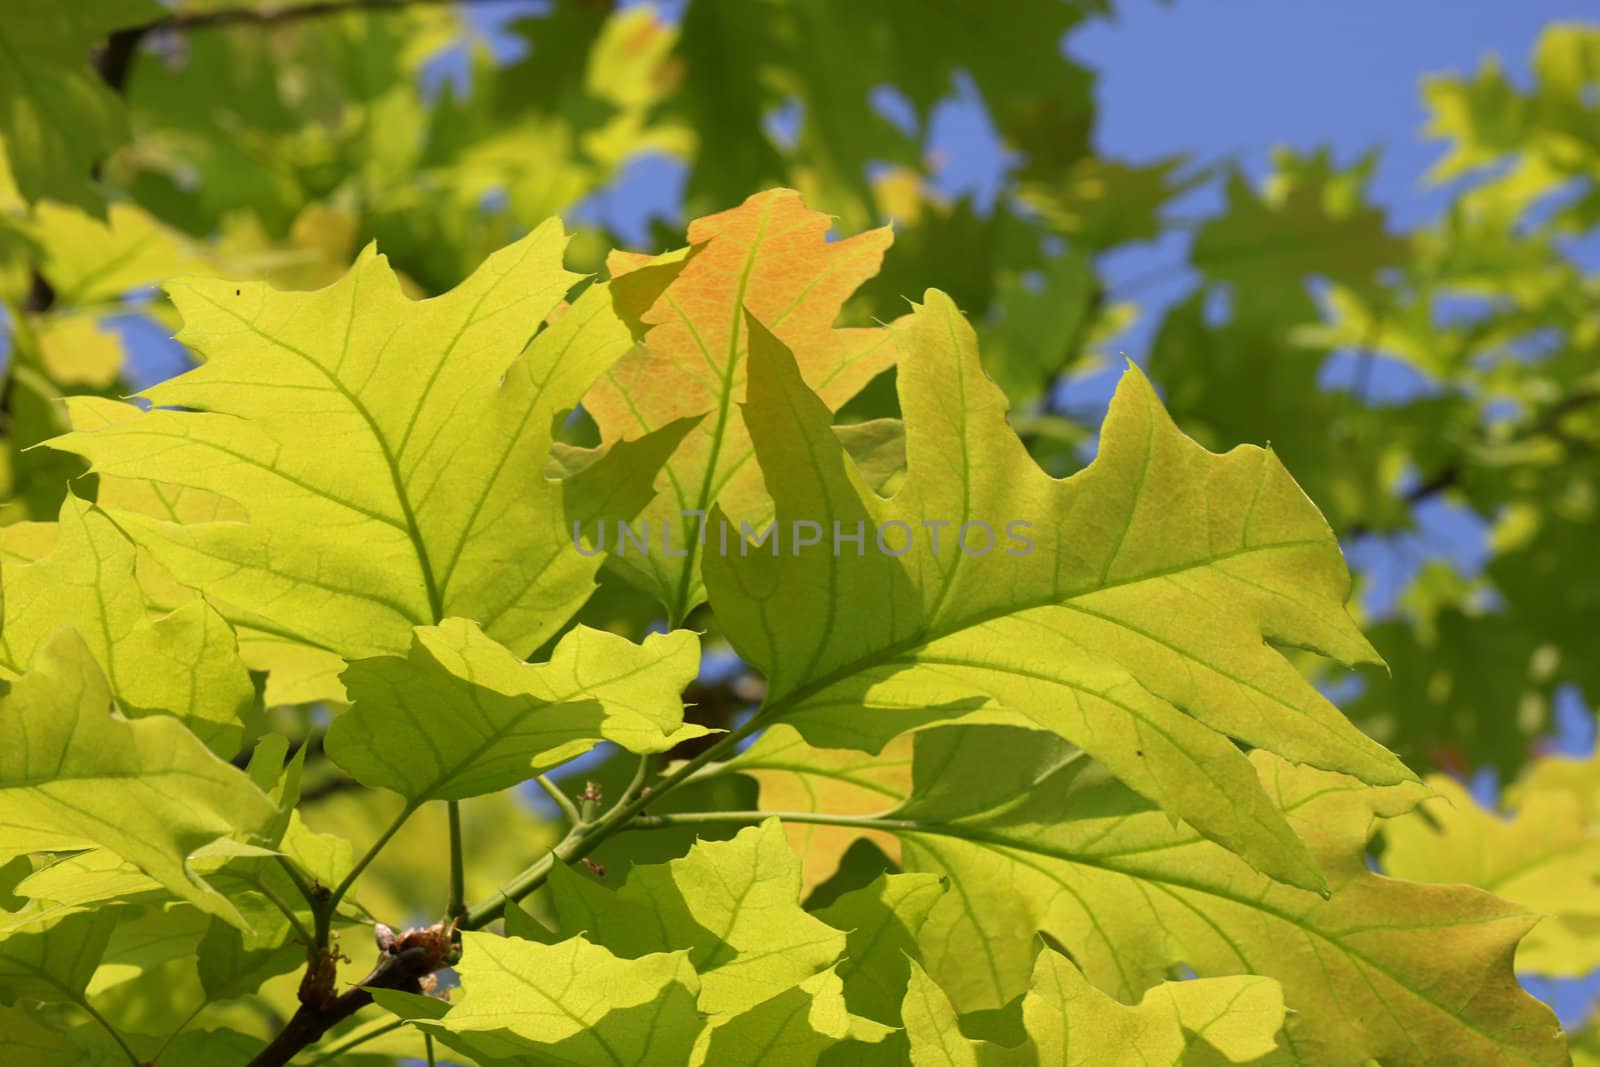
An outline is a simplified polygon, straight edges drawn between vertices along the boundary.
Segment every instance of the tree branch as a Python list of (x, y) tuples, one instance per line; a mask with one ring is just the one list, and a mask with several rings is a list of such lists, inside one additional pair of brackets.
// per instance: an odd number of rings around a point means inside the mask
[(97, 53), (95, 65), (104, 82), (116, 92), (124, 92), (140, 46), (147, 35), (158, 33), (186, 33), (205, 29), (252, 25), (266, 27), (354, 11), (381, 12), (426, 6), (468, 6), (515, 2), (511, 0), (315, 0), (309, 3), (256, 8), (241, 8), (173, 14), (140, 26), (128, 27), (112, 33)]
[(315, 0), (309, 3), (249, 8), (225, 9), (167, 16), (130, 32), (141, 34), (154, 31), (183, 32), (220, 27), (243, 25), (272, 25), (357, 11), (377, 12), (397, 11), (412, 7), (439, 6), (468, 6), (515, 2), (515, 0)]
[(478, 929), (502, 917), (507, 903), (521, 900), (543, 885), (556, 862), (573, 862), (586, 856), (612, 835), (622, 830), (652, 802), (684, 783), (707, 764), (736, 751), (739, 742), (768, 725), (773, 716), (758, 713), (742, 726), (722, 735), (716, 742), (677, 767), (648, 792), (625, 793), (612, 808), (592, 822), (579, 824), (556, 846), (490, 897), (469, 909), (461, 925), (465, 929)]
[(564, 791), (561, 786), (545, 774), (540, 774), (535, 776), (534, 780), (546, 794), (560, 809), (571, 825), (575, 826), (582, 821), (581, 813), (571, 799)]
[(335, 997), (315, 980), (325, 967), (327, 985), (331, 987), (333, 959), (324, 951), (321, 961), (310, 970), (301, 988), (301, 1004), (291, 1019), (266, 1047), (251, 1060), (246, 1067), (283, 1067), (300, 1051), (319, 1040), (327, 1030), (372, 1002), (371, 989), (393, 989), (416, 993), (422, 992), (421, 980), (445, 964), (445, 955), (434, 939), (417, 938), (413, 944), (404, 939), (385, 949), (373, 970), (352, 989)]
[[(1560, 422), (1565, 416), (1600, 402), (1600, 390), (1577, 390), (1562, 398), (1545, 409), (1525, 428), (1511, 436), (1510, 442), (1524, 441), (1545, 434), (1557, 436)], [(1402, 498), (1408, 507), (1424, 502), (1459, 485), (1466, 471), (1465, 461), (1458, 458), (1447, 463), (1430, 477), (1411, 488)], [(1363, 522), (1351, 526), (1346, 536), (1352, 537), (1361, 536), (1371, 532), (1370, 527)]]

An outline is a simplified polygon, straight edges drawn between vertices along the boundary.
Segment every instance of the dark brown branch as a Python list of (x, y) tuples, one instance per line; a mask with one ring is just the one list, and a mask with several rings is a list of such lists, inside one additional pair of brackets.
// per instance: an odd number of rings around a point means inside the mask
[(29, 291), (23, 302), (22, 308), (25, 312), (36, 314), (45, 312), (53, 306), (56, 296), (54, 289), (39, 270), (35, 270), (31, 275)]
[(247, 25), (269, 26), (353, 11), (383, 12), (397, 11), (416, 6), (466, 6), (512, 2), (512, 0), (315, 0), (304, 4), (287, 4), (275, 7), (226, 9), (171, 15), (140, 26), (128, 27), (113, 33), (98, 50), (95, 65), (104, 82), (119, 94), (125, 90), (133, 63), (143, 39), (151, 33), (183, 33), (212, 28)]
[(315, 0), (309, 3), (256, 8), (225, 9), (173, 15), (153, 22), (132, 32), (170, 31), (181, 32), (233, 25), (268, 25), (338, 14), (349, 11), (380, 12), (422, 6), (468, 6), (496, 3), (508, 3), (514, 0)]
[(340, 995), (332, 994), (338, 955), (324, 950), (311, 960), (300, 988), (300, 1007), (271, 1042), (248, 1063), (247, 1067), (284, 1067), (301, 1051), (318, 1041), (329, 1029), (373, 1002), (372, 989), (391, 989), (414, 993), (423, 992), (423, 980), (448, 963), (453, 946), (449, 932), (437, 927), (409, 932), (398, 940), (390, 936), (373, 970), (352, 989)]
[(112, 34), (98, 52), (95, 62), (96, 69), (107, 86), (119, 93), (124, 92), (135, 54), (142, 38), (152, 27), (146, 26), (121, 29)]
[[(1600, 391), (1578, 390), (1564, 397), (1541, 412), (1533, 422), (1513, 436), (1512, 440), (1523, 441), (1542, 435), (1553, 435), (1571, 447), (1575, 444), (1564, 439), (1558, 432), (1561, 420), (1567, 415), (1600, 402)], [(1416, 485), (1404, 495), (1403, 500), (1409, 507), (1424, 502), (1459, 485), (1465, 470), (1464, 461), (1457, 459), (1448, 463), (1432, 476)], [(1370, 532), (1370, 528), (1363, 523), (1351, 526), (1347, 536), (1360, 536)]]

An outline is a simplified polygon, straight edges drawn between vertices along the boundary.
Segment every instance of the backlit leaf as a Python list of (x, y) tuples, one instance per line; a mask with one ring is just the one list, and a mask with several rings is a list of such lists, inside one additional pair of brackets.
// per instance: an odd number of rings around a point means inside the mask
[(243, 718), (253, 704), (255, 692), (228, 624), (203, 600), (193, 599), (165, 615), (151, 612), (136, 574), (136, 548), (98, 509), (69, 494), (62, 506), (52, 549), (31, 564), (5, 563), (0, 569), (5, 588), (4, 623), (0, 631), (0, 670), (12, 677), (28, 669), (37, 651), (62, 627), (74, 627), (105, 673), (118, 706), (131, 717), (166, 713), (178, 717), (203, 741), (222, 756), (233, 756), (243, 736)]
[[(781, 717), (813, 744), (876, 751), (902, 731), (955, 720), (1005, 722), (1052, 730), (1085, 749), (1134, 787), (1276, 877), (1315, 888), (1322, 877), (1231, 739), (1385, 784), (1411, 778), (1400, 762), (1349, 724), (1267, 641), (1311, 647), (1346, 663), (1374, 655), (1343, 609), (1349, 577), (1327, 524), (1270, 453), (1244, 446), (1220, 457), (1197, 447), (1174, 428), (1143, 376), (1131, 370), (1117, 392), (1094, 465), (1066, 482), (1046, 477), (1004, 423), (1004, 399), (982, 376), (970, 330), (947, 298), (936, 292), (896, 332), (904, 349), (898, 379), (907, 430), (909, 473), (887, 502), (862, 484), (829, 431), (827, 409), (807, 390), (783, 347), (752, 320), (755, 343), (746, 415), (769, 487), (778, 502), (776, 548), (732, 538), (705, 562), (713, 605), (740, 653), (768, 677), (767, 717)], [(815, 549), (798, 542), (801, 522), (813, 523)], [(841, 544), (839, 533), (864, 535), (860, 544)]]
[(198, 876), (188, 860), (193, 853), (238, 834), (244, 838), (267, 830), (277, 813), (275, 806), (242, 772), (218, 759), (177, 721), (164, 715), (129, 722), (114, 715), (106, 682), (84, 642), (72, 632), (61, 632), (35, 653), (31, 670), (13, 682), (0, 704), (0, 837), (10, 848), (53, 848), (65, 841), (91, 841), (131, 862), (175, 895), (214, 915), (242, 923), (238, 908)]
[(522, 781), (607, 739), (640, 753), (664, 751), (682, 739), (701, 735), (705, 729), (683, 723), (681, 692), (696, 674), (698, 642), (687, 630), (650, 636), (640, 646), (609, 633), (578, 627), (561, 639), (547, 664), (526, 665), (466, 620), (448, 619), (442, 626), (417, 628), (409, 656), (364, 660), (351, 664), (342, 678), (354, 705), (332, 725), (325, 744), (331, 758), (365, 785), (392, 789), (414, 804), (430, 799), (457, 799), (492, 792)]
[(668, 463), (659, 482), (660, 496), (640, 514), (637, 529), (649, 522), (649, 552), (630, 555), (618, 544), (613, 560), (660, 600), (675, 623), (705, 598), (700, 571), (702, 518), (684, 512), (708, 512), (715, 504), (736, 517), (762, 522), (771, 509), (738, 407), (744, 398), (749, 348), (744, 309), (750, 308), (793, 350), (806, 379), (835, 410), (890, 364), (894, 350), (884, 329), (836, 329), (843, 301), (876, 271), (892, 236), (885, 228), (829, 243), (830, 218), (806, 207), (792, 190), (776, 190), (754, 196), (737, 208), (698, 220), (689, 227), (690, 258), (643, 315), (645, 342), (616, 363), (583, 401), (607, 440), (636, 436), (685, 418), (700, 419)]
[(599, 559), (574, 550), (570, 520), (586, 519), (600, 503), (626, 517), (642, 503), (654, 470), (651, 453), (671, 448), (673, 430), (642, 445), (620, 445), (577, 480), (554, 484), (542, 475), (554, 420), (632, 343), (603, 286), (593, 286), (551, 324), (539, 330), (578, 278), (560, 266), (565, 237), (554, 221), (491, 257), (467, 282), (441, 297), (419, 302), (406, 297), (384, 259), (369, 248), (341, 281), (313, 293), (277, 292), (260, 283), (189, 280), (168, 287), (186, 323), (180, 337), (208, 361), (143, 393), (157, 409), (114, 419), (88, 405), (85, 428), (52, 443), (86, 456), (103, 476), (153, 481), (235, 501), (249, 521), (172, 522), (170, 516), (114, 508), (113, 517), (183, 583), (204, 590), (234, 623), (354, 658), (405, 652), (412, 627), (467, 616), (520, 655), (554, 634), (590, 593)]

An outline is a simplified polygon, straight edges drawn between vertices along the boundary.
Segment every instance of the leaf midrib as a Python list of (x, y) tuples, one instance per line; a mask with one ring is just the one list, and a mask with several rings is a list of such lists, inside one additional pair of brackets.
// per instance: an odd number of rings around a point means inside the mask
[[(1055, 848), (1013, 839), (1005, 834), (954, 824), (927, 823), (920, 820), (885, 819), (879, 827), (895, 833), (960, 839), (988, 847), (1009, 855), (1012, 860), (1031, 867), (1057, 884), (1064, 884), (1061, 878), (1015, 855), (1020, 853), (1089, 868), (1142, 883), (1149, 883), (1169, 891), (1179, 889), (1216, 898), (1240, 907), (1261, 912), (1327, 944), (1347, 959), (1359, 962), (1466, 1028), (1482, 1036), (1499, 1048), (1517, 1052), (1497, 1036), (1455, 1012), (1378, 961), (1359, 950), (1281, 910), (1267, 906), (1266, 901), (1231, 896), (1216, 888), (1166, 875), (1145, 871), (1132, 872), (1064, 848)], [(1448, 925), (1482, 925), (1512, 917), (1508, 915)], [(1301, 805), (1286, 808), (1286, 814)], [(1438, 924), (1430, 924), (1429, 929), (1440, 928)], [(1538, 1062), (1524, 1056), (1524, 1062)]]
[(1255, 552), (1278, 551), (1312, 547), (1325, 543), (1321, 538), (1305, 538), (1260, 545), (1248, 545), (1216, 555), (1102, 584), (1074, 593), (1065, 594), (1057, 592), (962, 617), (937, 630), (924, 630), (874, 650), (831, 671), (822, 677), (798, 687), (767, 705), (761, 713), (764, 717), (773, 718), (803, 706), (808, 700), (858, 673), (883, 665), (909, 652), (988, 623), (1040, 608), (1070, 605), (1073, 601), (1098, 593), (1214, 565)]
[[(695, 510), (705, 511), (723, 444), (732, 405), (732, 393), (745, 305), (745, 298), (772, 211), (772, 199), (764, 203), (756, 233), (748, 248), (733, 303), (728, 344), (723, 369), (716, 424), (712, 432), (712, 439)], [(689, 553), (679, 577), (678, 590), (670, 607), (673, 623), (683, 619), (688, 611), (693, 579), (698, 570), (699, 537), (688, 546)], [(689, 318), (680, 312), (680, 316), (700, 344), (699, 334)]]

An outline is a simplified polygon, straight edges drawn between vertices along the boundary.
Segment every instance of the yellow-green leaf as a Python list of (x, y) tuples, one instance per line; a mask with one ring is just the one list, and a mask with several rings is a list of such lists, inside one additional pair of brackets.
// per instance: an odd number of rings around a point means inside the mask
[[(896, 494), (886, 501), (864, 485), (830, 432), (828, 410), (804, 384), (788, 351), (754, 320), (747, 420), (777, 512), (778, 550), (732, 537), (705, 561), (713, 607), (737, 649), (769, 679), (764, 716), (791, 723), (812, 744), (877, 751), (900, 732), (956, 720), (1006, 722), (1051, 730), (1083, 747), (1125, 781), (1275, 877), (1306, 887), (1321, 886), (1321, 874), (1260, 786), (1235, 740), (1384, 784), (1412, 777), (1397, 758), (1360, 733), (1269, 642), (1307, 646), (1348, 663), (1375, 656), (1344, 609), (1350, 578), (1328, 525), (1269, 451), (1244, 446), (1218, 457), (1180, 434), (1141, 374), (1131, 369), (1117, 391), (1094, 464), (1064, 482), (1044, 475), (1006, 424), (1004, 396), (982, 375), (972, 331), (946, 296), (930, 291), (926, 303), (895, 330), (903, 349), (898, 376), (910, 468)], [(823, 531), (812, 548), (794, 536), (807, 521)]]
[(440, 1018), (412, 1015), (412, 1023), (447, 1046), (489, 1063), (559, 1063), (582, 1067), (614, 1067), (618, 1064), (665, 1067), (685, 1064), (703, 1023), (695, 1010), (696, 978), (684, 952), (651, 954), (637, 959), (622, 959), (578, 936), (555, 945), (469, 932), (462, 935), (463, 953), (458, 972), (467, 995)]
[(503, 789), (608, 740), (639, 753), (662, 752), (680, 741), (706, 733), (705, 728), (683, 723), (681, 694), (698, 668), (698, 641), (688, 630), (652, 635), (637, 645), (615, 635), (579, 626), (562, 638), (545, 664), (525, 664), (467, 620), (451, 619), (436, 627), (418, 627), (408, 658), (388, 657), (354, 662), (342, 676), (353, 706), (336, 720), (325, 739), (328, 756), (365, 785), (392, 789), (415, 805), (429, 799), (459, 799)]
[(103, 477), (154, 482), (233, 501), (248, 519), (176, 522), (167, 511), (115, 508), (113, 517), (184, 584), (202, 589), (234, 623), (352, 658), (405, 653), (413, 627), (468, 616), (520, 656), (555, 634), (590, 593), (600, 558), (575, 550), (571, 525), (602, 504), (625, 518), (645, 502), (656, 465), (682, 428), (642, 443), (617, 446), (578, 478), (557, 484), (542, 474), (555, 420), (632, 343), (603, 286), (593, 286), (542, 330), (578, 277), (562, 268), (563, 232), (554, 220), (494, 255), (461, 286), (428, 301), (410, 300), (384, 258), (368, 248), (344, 279), (317, 292), (278, 292), (263, 284), (191, 279), (168, 287), (186, 323), (179, 338), (207, 359), (204, 364), (145, 392), (155, 411), (107, 413), (105, 401), (78, 402), (73, 432), (52, 444), (85, 455)]
[(885, 228), (837, 241), (827, 241), (832, 219), (805, 206), (796, 192), (780, 189), (754, 195), (739, 207), (694, 221), (687, 232), (691, 255), (644, 314), (645, 341), (615, 365), (583, 400), (606, 440), (635, 436), (690, 416), (701, 419), (667, 464), (658, 485), (661, 493), (639, 516), (638, 530), (648, 521), (650, 553), (614, 556), (615, 564), (657, 596), (675, 623), (706, 598), (700, 572), (704, 515), (716, 504), (737, 517), (759, 521), (771, 511), (738, 406), (744, 397), (749, 341), (743, 318), (748, 307), (794, 350), (806, 379), (835, 410), (890, 364), (894, 351), (886, 330), (834, 328), (843, 303), (863, 281), (875, 274), (893, 235)]
[(62, 627), (74, 627), (106, 675), (117, 704), (130, 716), (175, 715), (214, 751), (231, 758), (243, 737), (243, 720), (256, 694), (229, 626), (206, 601), (196, 598), (163, 615), (151, 611), (136, 573), (137, 552), (133, 544), (97, 508), (69, 494), (60, 511), (53, 548), (33, 562), (0, 564), (0, 579), (4, 584), (4, 624), (0, 631), (0, 673), (12, 678), (28, 669), (39, 649)]
[(1069, 960), (1047, 948), (1039, 954), (1022, 1008), (1025, 1027), (1040, 1063), (1085, 1067), (1135, 1062), (1150, 1067), (1179, 1067), (1184, 1064), (1249, 1063), (1273, 1054), (1285, 1017), (1282, 989), (1272, 979), (1245, 976), (1162, 983), (1146, 991), (1137, 1006), (1122, 1005), (1091, 985)]
[(1481, 808), (1466, 789), (1448, 777), (1433, 775), (1426, 782), (1439, 796), (1424, 802), (1414, 814), (1385, 824), (1383, 866), (1387, 873), (1413, 881), (1444, 884), (1457, 883), (1479, 887), (1544, 917), (1519, 945), (1516, 961), (1520, 971), (1578, 978), (1600, 966), (1600, 841), (1572, 791), (1557, 788), (1519, 789), (1516, 810), (1507, 818)]
[(20, 194), (30, 202), (45, 197), (68, 201), (90, 211), (103, 209), (103, 200), (91, 181), (91, 170), (130, 135), (123, 104), (89, 63), (90, 46), (113, 30), (158, 20), (165, 12), (154, 0), (13, 0), (0, 23), (0, 101), (0, 135)]
[(0, 703), (0, 837), (10, 849), (48, 849), (69, 842), (91, 841), (127, 860), (177, 896), (214, 915), (243, 924), (238, 907), (203, 881), (189, 859), (208, 845), (267, 832), (278, 815), (277, 807), (243, 772), (215, 757), (178, 721), (161, 715), (130, 722), (112, 713), (111, 692), (90, 651), (74, 632), (63, 630), (36, 652), (30, 671), (11, 683)]
[(584, 931), (597, 943), (626, 956), (686, 949), (700, 977), (699, 1008), (711, 1014), (739, 1014), (833, 966), (845, 948), (846, 935), (803, 911), (799, 904), (800, 866), (776, 819), (743, 830), (731, 840), (699, 843), (684, 857), (661, 865), (635, 866), (621, 889), (612, 891), (559, 864), (550, 881), (562, 931)]

